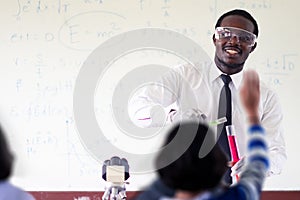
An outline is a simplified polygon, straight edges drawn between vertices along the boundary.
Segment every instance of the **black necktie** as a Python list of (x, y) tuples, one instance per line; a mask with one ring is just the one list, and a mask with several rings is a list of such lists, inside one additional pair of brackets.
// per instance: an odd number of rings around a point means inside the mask
[[(220, 135), (218, 142), (222, 149), (228, 157), (230, 160), (231, 158), (230, 149), (229, 147), (226, 130), (226, 126), (232, 124), (232, 112), (231, 101), (232, 103), (231, 96), (231, 92), (229, 86), (230, 81), (231, 83), (231, 79), (229, 75), (225, 75), (223, 74), (222, 73), (221, 78), (223, 80), (224, 84), (223, 88), (221, 90), (219, 102), (218, 118), (226, 117), (227, 121), (223, 124), (218, 125), (217, 132), (218, 136)], [(229, 168), (226, 173), (224, 177), (224, 181), (227, 183), (231, 184), (232, 182), (231, 176), (230, 175), (231, 171)]]

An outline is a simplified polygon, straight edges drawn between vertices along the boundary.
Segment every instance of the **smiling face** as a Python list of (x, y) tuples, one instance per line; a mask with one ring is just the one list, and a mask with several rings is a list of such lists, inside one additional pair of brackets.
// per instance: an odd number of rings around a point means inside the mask
[[(243, 68), (245, 62), (249, 55), (256, 47), (256, 43), (252, 46), (249, 45), (242, 42), (235, 36), (228, 40), (216, 39), (214, 34), (213, 39), (216, 48), (215, 55), (215, 62), (217, 66), (222, 72), (231, 75), (240, 72)], [(222, 27), (231, 27), (241, 29), (253, 33), (254, 29), (253, 23), (249, 20), (241, 16), (237, 15), (229, 15), (223, 19), (220, 25)]]

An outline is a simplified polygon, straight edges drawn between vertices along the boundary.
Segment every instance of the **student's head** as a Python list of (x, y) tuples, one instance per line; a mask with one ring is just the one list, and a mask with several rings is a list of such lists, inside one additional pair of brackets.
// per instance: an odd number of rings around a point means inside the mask
[(241, 71), (249, 55), (256, 47), (256, 42), (255, 40), (258, 35), (258, 26), (256, 21), (247, 11), (243, 10), (236, 9), (225, 13), (217, 20), (215, 27), (215, 33), (213, 36), (213, 41), (216, 48), (215, 55), (215, 62), (218, 68), (223, 72), (227, 74), (233, 74), (237, 73)]
[[(171, 128), (165, 141), (165, 147), (172, 142), (173, 142), (175, 137), (177, 137), (174, 145), (179, 147), (166, 152), (163, 149), (156, 159), (156, 165), (158, 168), (158, 173), (162, 181), (168, 186), (176, 190), (181, 190), (191, 192), (198, 192), (216, 187), (220, 182), (227, 168), (227, 158), (218, 145), (216, 144), (212, 130), (207, 125), (197, 122), (183, 122)], [(181, 152), (182, 145), (188, 136), (189, 138), (192, 134), (194, 138), (186, 150), (178, 159), (164, 167), (159, 169), (159, 166), (171, 157)], [(206, 145), (209, 151), (201, 157), (200, 148)]]
[(13, 160), (13, 156), (10, 150), (4, 134), (4, 132), (1, 126), (0, 127), (0, 180), (6, 180), (10, 175), (12, 171)]

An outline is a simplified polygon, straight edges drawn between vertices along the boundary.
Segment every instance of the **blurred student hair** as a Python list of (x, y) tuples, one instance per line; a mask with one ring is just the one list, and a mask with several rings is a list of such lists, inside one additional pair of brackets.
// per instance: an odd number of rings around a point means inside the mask
[[(174, 148), (170, 151), (161, 151), (156, 160), (156, 166), (158, 170), (158, 173), (162, 181), (168, 186), (176, 190), (197, 191), (211, 189), (217, 186), (220, 182), (227, 168), (227, 158), (221, 149), (216, 143), (212, 130), (206, 124), (195, 122), (182, 122), (176, 125), (172, 128), (170, 130), (165, 141), (164, 146), (168, 145), (176, 137), (180, 137), (175, 140), (179, 143), (174, 146), (180, 146), (182, 142), (192, 135), (196, 135), (195, 136), (190, 145), (182, 155), (178, 159), (164, 167), (158, 168), (171, 156), (180, 154), (180, 148)], [(204, 140), (213, 146), (211, 151), (209, 151), (207, 155), (202, 158), (199, 157), (199, 152)]]
[(13, 156), (10, 150), (7, 140), (6, 140), (4, 131), (1, 125), (0, 126), (0, 180), (4, 180), (8, 179), (12, 172), (13, 164)]

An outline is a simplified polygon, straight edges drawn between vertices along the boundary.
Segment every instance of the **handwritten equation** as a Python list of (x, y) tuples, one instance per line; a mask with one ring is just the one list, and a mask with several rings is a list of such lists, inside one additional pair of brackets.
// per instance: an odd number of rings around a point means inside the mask
[(54, 12), (58, 14), (67, 13), (69, 10), (71, 5), (71, 1), (57, 0), (52, 1), (46, 0), (16, 0), (16, 5), (17, 3), (16, 9), (15, 16), (18, 17), (22, 16), (23, 14), (30, 13), (34, 13), (38, 14), (45, 13)]
[(277, 87), (286, 85), (285, 84), (285, 82), (288, 78), (290, 76), (294, 73), (297, 67), (296, 64), (298, 58), (298, 54), (294, 53), (290, 53), (286, 54), (283, 54), (277, 58), (267, 58), (262, 62), (261, 63), (263, 67), (262, 71), (265, 76), (267, 76), (267, 78), (266, 82), (268, 85)]

